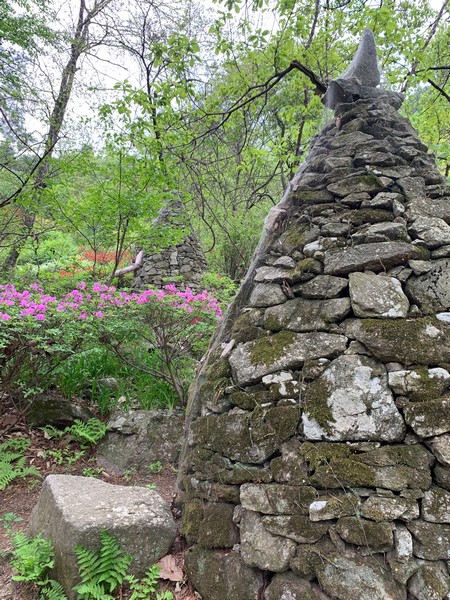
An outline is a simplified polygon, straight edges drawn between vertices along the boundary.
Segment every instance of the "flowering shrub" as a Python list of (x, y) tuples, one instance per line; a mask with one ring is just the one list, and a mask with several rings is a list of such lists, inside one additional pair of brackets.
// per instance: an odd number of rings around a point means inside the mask
[(3, 387), (18, 389), (30, 388), (43, 390), (52, 385), (58, 387), (57, 375), (62, 372), (62, 364), (79, 354), (102, 346), (132, 368), (161, 379), (173, 387), (180, 403), (184, 403), (186, 389), (195, 361), (205, 350), (211, 333), (222, 313), (218, 301), (206, 291), (195, 295), (189, 288), (182, 292), (171, 284), (159, 290), (129, 292), (96, 282), (91, 287), (82, 281), (76, 288), (59, 298), (45, 293), (38, 284), (33, 284), (30, 289), (18, 290), (12, 285), (0, 285), (0, 364)]

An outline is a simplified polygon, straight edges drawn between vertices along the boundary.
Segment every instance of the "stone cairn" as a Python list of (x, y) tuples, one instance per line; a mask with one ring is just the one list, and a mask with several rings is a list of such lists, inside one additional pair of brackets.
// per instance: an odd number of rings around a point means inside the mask
[(408, 120), (398, 114), (402, 96), (376, 88), (379, 80), (372, 32), (366, 30), (357, 56), (346, 75), (330, 84), (324, 102), (334, 110), (335, 118), (313, 140), (307, 157), (279, 205), (270, 212), (252, 266), (213, 343), (191, 391), (185, 444), (179, 472), (179, 499), (183, 507), (183, 531), (189, 546), (186, 562), (190, 579), (204, 600), (441, 600), (449, 597), (450, 524), (450, 311), (450, 190)]
[[(163, 249), (156, 253), (144, 252), (142, 266), (136, 270), (133, 287), (139, 289), (143, 289), (151, 286), (160, 287), (170, 284), (174, 284), (179, 288), (184, 288), (188, 286), (195, 291), (202, 288), (202, 275), (208, 268), (206, 259), (196, 236), (192, 233), (186, 233), (182, 241)], [(156, 231), (168, 225), (175, 227), (185, 228), (185, 214), (182, 202), (178, 197), (172, 197), (160, 211), (153, 224)]]

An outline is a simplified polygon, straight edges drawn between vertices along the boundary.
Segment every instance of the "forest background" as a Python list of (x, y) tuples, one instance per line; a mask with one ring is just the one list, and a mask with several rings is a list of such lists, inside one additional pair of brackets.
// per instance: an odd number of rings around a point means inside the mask
[[(84, 395), (89, 384), (107, 409), (111, 394), (98, 389), (98, 379), (120, 371), (141, 397), (166, 397), (183, 405), (189, 376), (184, 368), (200, 357), (219, 313), (213, 295), (225, 305), (245, 272), (260, 235), (264, 216), (279, 200), (306, 153), (311, 138), (330, 115), (320, 102), (328, 81), (345, 71), (364, 28), (371, 27), (377, 42), (384, 87), (405, 93), (404, 114), (410, 118), (446, 175), (450, 173), (450, 49), (448, 0), (438, 3), (425, 0), (233, 0), (213, 4), (192, 0), (20, 0), (0, 1), (0, 283), (2, 287), (0, 342), (3, 393), (31, 397), (55, 387), (66, 396)], [(187, 229), (197, 233), (211, 268), (204, 282), (211, 295), (181, 297), (167, 290), (158, 309), (134, 297), (126, 301), (112, 285), (117, 267), (127, 265), (141, 247), (152, 253), (183, 237)], [(154, 227), (153, 221), (163, 203), (174, 191), (182, 198), (187, 214), (184, 229)], [(152, 376), (155, 388), (136, 380), (136, 371)], [(118, 285), (131, 285), (131, 274)]]

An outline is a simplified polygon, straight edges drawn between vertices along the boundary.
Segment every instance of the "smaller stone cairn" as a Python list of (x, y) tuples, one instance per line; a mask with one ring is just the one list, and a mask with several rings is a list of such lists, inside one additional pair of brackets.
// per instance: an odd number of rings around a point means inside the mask
[(441, 600), (449, 598), (450, 534), (450, 189), (408, 120), (400, 116), (401, 95), (375, 88), (379, 81), (372, 33), (366, 30), (357, 56), (346, 76), (331, 83), (323, 101), (334, 110), (334, 118), (312, 141), (308, 156), (291, 183), (281, 203), (268, 214), (262, 239), (246, 278), (213, 343), (190, 394), (186, 437), (179, 473), (179, 498), (183, 505), (183, 531), (189, 545), (186, 562), (190, 578), (204, 600)]
[[(162, 249), (155, 253), (144, 252), (142, 266), (136, 271), (133, 286), (137, 289), (143, 289), (152, 286), (160, 288), (165, 285), (173, 284), (180, 288), (190, 287), (194, 292), (202, 287), (202, 274), (208, 270), (207, 262), (198, 240), (194, 233), (188, 231), (181, 242)], [(155, 229), (169, 225), (173, 227), (186, 228), (186, 220), (182, 200), (174, 195), (160, 211), (154, 222)]]

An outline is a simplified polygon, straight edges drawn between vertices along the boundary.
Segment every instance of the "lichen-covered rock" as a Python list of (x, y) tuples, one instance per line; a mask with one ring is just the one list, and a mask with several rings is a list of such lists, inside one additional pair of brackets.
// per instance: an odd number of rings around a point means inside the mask
[(300, 284), (297, 289), (304, 298), (317, 299), (328, 299), (336, 297), (348, 287), (348, 280), (345, 278), (328, 275), (318, 275), (312, 280), (306, 283)]
[(297, 577), (291, 572), (276, 574), (271, 581), (265, 592), (264, 600), (318, 600), (318, 596), (314, 593), (313, 589), (308, 581)]
[(401, 370), (390, 372), (388, 375), (389, 385), (396, 394), (407, 396), (413, 400), (430, 400), (441, 396), (450, 386), (450, 373), (445, 369), (438, 367), (430, 369), (422, 368), (417, 368), (409, 370)]
[(280, 305), (271, 307), (265, 311), (264, 320), (264, 328), (275, 331), (286, 330), (298, 332), (306, 332), (311, 331), (326, 330), (331, 323), (339, 322), (347, 316), (350, 312), (350, 300), (347, 298), (340, 298), (325, 300), (315, 300), (309, 299), (297, 298)]
[(409, 308), (409, 302), (402, 289), (400, 281), (393, 277), (387, 277), (380, 275), (374, 275), (363, 273), (351, 273), (349, 276), (349, 289), (353, 312), (358, 317), (395, 318), (403, 318), (407, 316)]
[(264, 527), (270, 532), (275, 535), (279, 535), (293, 540), (301, 544), (317, 542), (328, 530), (330, 522), (313, 523), (307, 516), (295, 515), (283, 515), (281, 516), (264, 516), (262, 520)]
[(266, 514), (283, 515), (308, 515), (309, 507), (316, 495), (314, 488), (307, 486), (290, 486), (274, 484), (255, 484), (250, 483), (241, 485), (240, 492), (240, 500), (243, 507), (249, 510)]
[(364, 503), (361, 508), (361, 515), (366, 518), (377, 522), (386, 521), (392, 521), (397, 520), (410, 521), (419, 517), (419, 508), (417, 503), (414, 499), (395, 496), (394, 497), (376, 496), (370, 496)]
[(220, 415), (210, 415), (198, 418), (192, 426), (192, 433), (194, 441), (230, 459), (247, 463), (260, 464), (270, 457), (283, 441), (287, 439), (295, 433), (299, 419), (298, 408), (286, 406), (272, 408), (266, 411), (256, 411), (249, 413), (244, 411)]
[(346, 335), (363, 343), (375, 357), (384, 362), (397, 362), (408, 365), (418, 364), (429, 365), (450, 362), (450, 348), (448, 341), (450, 334), (450, 325), (433, 317), (426, 317), (422, 318), (390, 320), (374, 319), (351, 319), (346, 322), (344, 328)]
[(128, 468), (147, 469), (150, 463), (158, 460), (164, 463), (176, 463), (181, 449), (181, 441), (184, 425), (183, 420), (176, 416), (167, 412), (155, 410), (151, 411), (138, 410), (124, 413), (120, 411), (113, 414), (107, 424), (108, 432), (104, 439), (100, 441), (96, 449), (97, 460), (110, 468), (122, 471)]
[(450, 227), (443, 219), (436, 217), (427, 217), (423, 216), (416, 219), (410, 227), (410, 231), (418, 238), (422, 239), (427, 243), (428, 247), (433, 249), (445, 245), (450, 244)]
[(445, 434), (428, 441), (428, 445), (431, 449), (439, 462), (443, 465), (450, 467), (450, 434)]
[(415, 304), (426, 314), (447, 310), (450, 306), (450, 259), (444, 258), (442, 259), (433, 261), (429, 270), (422, 274), (417, 276), (411, 277), (406, 284), (406, 291)]
[(314, 522), (355, 515), (359, 510), (361, 499), (356, 495), (346, 494), (344, 495), (332, 497), (321, 496), (319, 500), (316, 500), (310, 504), (309, 511), (309, 518)]
[(392, 442), (401, 440), (405, 431), (404, 421), (394, 402), (388, 383), (385, 369), (383, 365), (367, 357), (355, 355), (339, 356), (327, 368), (321, 376), (307, 386), (305, 394), (305, 404), (302, 419), (304, 436), (308, 440), (330, 440), (334, 441), (355, 440), (376, 440)]
[(255, 286), (251, 294), (249, 301), (249, 306), (254, 307), (267, 307), (280, 304), (286, 301), (287, 298), (279, 284), (271, 283), (260, 283)]
[(290, 559), (294, 556), (296, 549), (296, 543), (292, 540), (271, 534), (264, 526), (260, 514), (250, 511), (244, 510), (240, 524), (241, 538), (241, 554), (244, 561), (249, 566), (274, 572), (282, 572), (288, 569)]
[(439, 435), (450, 431), (450, 396), (426, 402), (417, 402), (409, 403), (404, 406), (404, 415), (406, 423), (412, 428), (417, 435), (425, 438)]
[(406, 590), (394, 580), (385, 567), (373, 557), (348, 557), (337, 554), (327, 556), (322, 565), (317, 568), (317, 575), (320, 583), (325, 592), (337, 600), (372, 600), (406, 600)]
[(432, 488), (425, 493), (422, 502), (422, 515), (424, 520), (427, 521), (437, 523), (450, 523), (450, 492), (434, 485)]
[(427, 522), (421, 520), (417, 520), (406, 524), (413, 537), (413, 547), (414, 555), (425, 560), (449, 560), (450, 556), (450, 525), (442, 524), (438, 524)]
[(414, 257), (414, 246), (405, 242), (384, 242), (380, 243), (368, 243), (346, 248), (341, 251), (328, 251), (325, 253), (324, 266), (324, 273), (332, 275), (345, 275), (355, 271), (361, 271), (365, 269), (369, 269), (377, 272), (382, 271), (395, 266), (405, 264), (409, 259)]
[(411, 534), (404, 524), (397, 523), (394, 530), (395, 552), (395, 558), (397, 562), (403, 563), (407, 563), (412, 559), (413, 555), (413, 543)]
[[(327, 186), (327, 190), (340, 197), (344, 197), (352, 193), (382, 191), (383, 186), (379, 179), (374, 175), (369, 174), (363, 175), (359, 175), (351, 175), (337, 182)], [(351, 133), (344, 137), (355, 135)]]
[(446, 596), (450, 589), (448, 573), (444, 563), (441, 562), (437, 563), (432, 563), (424, 564), (411, 578), (408, 584), (408, 591), (416, 600), (443, 600)]
[(356, 545), (374, 552), (385, 552), (392, 549), (394, 545), (393, 533), (391, 524), (387, 522), (378, 522), (378, 523), (358, 517), (341, 517), (336, 524), (336, 530), (340, 537), (348, 543)]
[(246, 565), (238, 553), (231, 551), (226, 552), (209, 550), (197, 545), (187, 549), (185, 556), (185, 565), (189, 580), (200, 594), (203, 600), (259, 600), (263, 582), (263, 577), (262, 573)]
[(263, 376), (280, 370), (293, 369), (300, 367), (305, 360), (313, 358), (332, 357), (345, 350), (347, 340), (345, 336), (323, 332), (303, 333), (296, 333), (285, 331), (270, 336), (266, 336), (244, 344), (240, 344), (230, 355), (230, 363), (237, 385), (245, 385), (260, 380)]

